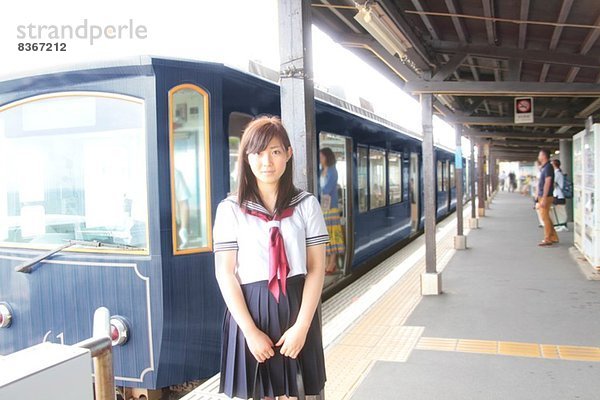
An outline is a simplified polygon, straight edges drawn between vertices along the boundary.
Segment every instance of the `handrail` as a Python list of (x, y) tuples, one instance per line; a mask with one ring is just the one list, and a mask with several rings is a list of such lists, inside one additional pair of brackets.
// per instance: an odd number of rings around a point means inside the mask
[(93, 336), (76, 344), (77, 347), (88, 349), (93, 357), (95, 380), (95, 400), (115, 400), (115, 388), (112, 351), (112, 341), (110, 337), (110, 311), (105, 307), (100, 307), (94, 312)]

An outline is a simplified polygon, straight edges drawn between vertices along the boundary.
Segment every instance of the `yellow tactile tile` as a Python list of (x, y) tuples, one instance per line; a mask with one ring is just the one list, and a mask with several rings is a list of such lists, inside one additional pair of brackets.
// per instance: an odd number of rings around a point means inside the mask
[(370, 354), (371, 348), (360, 346), (353, 346), (337, 344), (335, 347), (326, 353), (327, 380), (325, 389), (328, 399), (343, 399), (349, 388), (354, 387), (371, 363)]
[(541, 352), (540, 345), (532, 343), (508, 342), (498, 342), (498, 354), (505, 355), (517, 356), (528, 357), (541, 357)]
[(416, 349), (425, 350), (453, 351), (456, 351), (456, 348), (458, 340), (456, 339), (442, 338), (422, 337), (416, 347)]
[(423, 327), (397, 326), (389, 328), (384, 334), (381, 340), (375, 348), (371, 356), (373, 360), (378, 360), (404, 362), (406, 361), (415, 347), (424, 329)]
[(463, 339), (459, 339), (457, 344), (456, 351), (463, 352), (475, 353), (490, 354), (497, 354), (498, 344), (496, 341), (480, 340)]
[(372, 334), (365, 334), (357, 333), (353, 332), (344, 336), (340, 341), (339, 344), (360, 346), (373, 347), (381, 340), (382, 335)]
[(542, 352), (542, 356), (543, 358), (552, 359), (559, 359), (560, 357), (558, 346), (554, 345), (540, 345)]
[(560, 357), (562, 359), (568, 360), (585, 361), (593, 361), (600, 362), (600, 348), (596, 347), (574, 346), (558, 346)]
[(420, 350), (449, 351), (463, 352), (485, 354), (495, 354), (508, 356), (531, 357), (550, 359), (557, 359), (577, 361), (583, 361), (600, 362), (600, 347), (560, 345), (556, 345), (516, 342), (462, 339), (442, 338), (422, 337), (419, 341), (415, 348)]
[[(407, 319), (421, 300), (420, 278), (425, 269), (424, 257), (420, 259), (411, 269), (372, 306), (333, 343), (326, 350), (325, 355), (327, 371), (327, 381), (325, 389), (325, 393), (328, 400), (346, 400), (350, 398), (354, 390), (360, 383), (375, 361), (380, 360), (402, 362), (406, 361), (421, 338), (424, 328), (412, 326), (403, 326)], [(453, 249), (453, 233), (449, 231), (446, 236), (438, 242), (437, 252), (440, 259)]]

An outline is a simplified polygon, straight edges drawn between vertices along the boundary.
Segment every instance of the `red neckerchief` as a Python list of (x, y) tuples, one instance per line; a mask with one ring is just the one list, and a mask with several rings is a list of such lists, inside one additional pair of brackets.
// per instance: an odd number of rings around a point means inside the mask
[(269, 229), (269, 269), (268, 288), (278, 303), (279, 301), (280, 286), (284, 295), (286, 295), (286, 280), (290, 270), (285, 250), (284, 242), (280, 230), (280, 221), (285, 218), (290, 217), (294, 211), (294, 207), (292, 206), (285, 209), (280, 213), (276, 213), (273, 217), (262, 212), (245, 207), (241, 208), (245, 213), (259, 218), (267, 222)]

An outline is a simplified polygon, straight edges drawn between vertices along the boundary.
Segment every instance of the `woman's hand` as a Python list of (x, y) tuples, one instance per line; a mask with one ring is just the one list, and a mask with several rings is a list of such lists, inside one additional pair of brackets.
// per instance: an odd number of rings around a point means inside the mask
[(263, 362), (275, 355), (274, 354), (273, 343), (269, 336), (257, 328), (254, 328), (246, 337), (246, 342), (250, 351), (258, 362)]
[(304, 346), (308, 330), (309, 329), (301, 327), (297, 324), (294, 324), (283, 334), (275, 346), (281, 346), (280, 353), (285, 356), (295, 359)]

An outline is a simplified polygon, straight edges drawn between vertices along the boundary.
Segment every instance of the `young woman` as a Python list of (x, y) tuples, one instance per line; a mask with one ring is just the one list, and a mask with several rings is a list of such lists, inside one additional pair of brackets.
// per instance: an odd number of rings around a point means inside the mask
[(261, 398), (287, 398), (298, 395), (297, 372), (301, 371), (306, 395), (317, 395), (323, 388), (326, 379), (321, 331), (316, 310), (322, 291), (325, 267), (325, 246), (329, 239), (325, 223), (318, 200), (312, 194), (296, 189), (293, 184), (293, 156), (290, 141), (280, 120), (275, 117), (260, 117), (249, 124), (243, 133), (238, 156), (239, 182), (237, 192), (224, 200), (218, 205), (213, 233), (217, 280), (227, 307), (223, 325), (220, 391), (230, 397), (248, 398), (253, 396), (254, 376), (258, 362), (258, 390)]
[(341, 211), (338, 207), (338, 191), (337, 187), (338, 179), (338, 174), (335, 166), (336, 162), (335, 156), (331, 148), (327, 147), (320, 150), (320, 159), (321, 169), (320, 178), (321, 202), (323, 210), (330, 241), (326, 248), (327, 260), (326, 274), (332, 274), (336, 272), (337, 268), (337, 255), (345, 253), (344, 237), (340, 217)]

